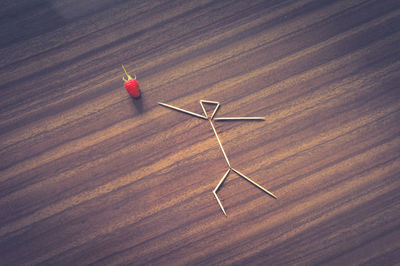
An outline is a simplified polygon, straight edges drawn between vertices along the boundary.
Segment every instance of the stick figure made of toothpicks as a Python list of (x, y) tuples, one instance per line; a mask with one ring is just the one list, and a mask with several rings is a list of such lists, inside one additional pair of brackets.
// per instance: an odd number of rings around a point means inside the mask
[[(243, 174), (232, 167), (226, 154), (224, 150), (212, 120), (220, 121), (235, 120), (265, 120), (265, 117), (224, 117), (214, 118), (215, 115), (221, 103), (214, 101), (200, 100), (200, 104), (204, 113), (204, 115), (199, 114), (189, 111), (167, 104), (163, 103), (158, 103), (161, 105), (168, 108), (178, 111), (203, 119), (208, 120), (210, 123), (219, 145), (223, 154), (228, 165), (228, 169), (217, 185), (213, 191), (213, 193), (223, 213), (227, 216), (223, 206), (217, 194), (218, 190), (226, 179), (230, 171), (234, 172), (240, 176), (269, 195), (276, 199), (277, 198), (274, 194), (252, 180), (248, 177)], [(204, 103), (216, 105), (216, 106), (211, 116), (208, 115), (204, 106)]]

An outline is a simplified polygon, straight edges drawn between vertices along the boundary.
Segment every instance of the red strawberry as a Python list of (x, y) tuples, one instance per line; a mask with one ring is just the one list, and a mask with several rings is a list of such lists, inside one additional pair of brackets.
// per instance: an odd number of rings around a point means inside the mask
[(131, 96), (135, 98), (139, 98), (140, 96), (139, 84), (138, 83), (136, 79), (130, 79), (126, 81), (125, 81), (124, 85), (126, 89)]
[(123, 76), (124, 83), (125, 81), (124, 85), (129, 94), (134, 98), (139, 98), (140, 96), (139, 84), (138, 83), (136, 79), (136, 74), (134, 79), (128, 74), (127, 73), (123, 65), (122, 64), (122, 68), (123, 68), (125, 73), (128, 78), (127, 81)]

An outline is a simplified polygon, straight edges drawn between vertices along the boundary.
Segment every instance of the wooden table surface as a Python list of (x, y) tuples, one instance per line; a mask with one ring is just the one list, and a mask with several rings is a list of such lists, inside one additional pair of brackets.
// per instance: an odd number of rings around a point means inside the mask
[[(0, 16), (0, 265), (98, 265), (135, 264), (168, 265), (261, 264), (265, 265), (322, 264), (349, 265), (357, 264), (392, 265), (400, 262), (400, 2), (375, 0), (225, 1), (134, 1), (22, 0), (2, 1)], [(165, 108), (156, 103), (163, 102), (201, 114), (200, 99), (218, 101), (221, 105), (216, 116), (266, 116), (266, 121), (215, 121), (215, 126), (232, 166), (275, 194), (275, 200), (232, 171), (218, 193), (228, 216), (223, 214), (212, 192), (228, 168), (208, 121)], [(123, 87), (121, 63), (132, 74), (136, 74), (141, 87), (141, 100), (131, 99)]]

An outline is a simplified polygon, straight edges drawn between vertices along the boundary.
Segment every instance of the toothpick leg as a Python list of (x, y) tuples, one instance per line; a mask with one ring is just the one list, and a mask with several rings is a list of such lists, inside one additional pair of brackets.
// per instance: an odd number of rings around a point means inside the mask
[(230, 170), (229, 168), (222, 178), (218, 184), (213, 191), (213, 193), (221, 209), (225, 215), (226, 217), (227, 215), (224, 209), (222, 204), (217, 195), (218, 194), (216, 194), (220, 187), (227, 177), (230, 171)]
[(182, 112), (196, 117), (204, 119), (207, 119), (207, 117), (201, 115), (193, 112), (182, 109), (171, 105), (159, 102), (158, 104), (168, 108), (170, 108), (174, 110)]
[(271, 196), (276, 199), (277, 197), (271, 192), (264, 188), (260, 185), (253, 181), (248, 177), (236, 170), (232, 168), (230, 169), (233, 171), (251, 183)]

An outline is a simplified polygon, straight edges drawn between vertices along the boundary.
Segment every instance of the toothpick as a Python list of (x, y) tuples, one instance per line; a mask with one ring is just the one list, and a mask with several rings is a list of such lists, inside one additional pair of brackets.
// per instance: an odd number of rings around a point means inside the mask
[(214, 119), (215, 120), (221, 121), (224, 120), (265, 120), (265, 117), (219, 117)]
[(220, 104), (220, 103), (216, 101), (204, 100), (200, 100), (200, 102), (214, 104)]
[(215, 188), (214, 190), (215, 194), (219, 189), (219, 188), (227, 177), (231, 169), (228, 169), (224, 175), (223, 177)]
[(227, 156), (224, 150), (221, 142), (219, 138), (215, 128), (211, 120), (209, 120), (210, 123), (214, 132), (220, 147), (222, 151), (227, 163), (230, 168), (231, 168), (231, 166)]
[(204, 114), (208, 119), (208, 115), (205, 108), (203, 104), (203, 102), (204, 101), (200, 100), (200, 104), (202, 108)]
[(251, 183), (256, 186), (260, 189), (274, 198), (277, 199), (277, 197), (271, 192), (264, 188), (260, 185), (253, 181), (248, 177), (236, 170), (232, 168), (231, 168), (233, 171), (239, 175), (244, 178)]
[(217, 195), (216, 192), (213, 191), (213, 193), (219, 205), (225, 216), (227, 216), (227, 215), (222, 205), (222, 204)]
[(206, 117), (208, 117), (208, 115), (203, 104), (204, 103), (215, 104), (216, 106), (210, 118), (208, 119), (213, 119), (213, 118), (217, 111), (220, 105), (220, 103), (215, 101), (201, 100), (200, 99), (200, 104)]
[(210, 119), (213, 119), (215, 114), (216, 114), (217, 111), (220, 105), (219, 102), (214, 110), (214, 112), (212, 114)]
[(195, 116), (203, 119), (207, 119), (207, 117), (201, 115), (193, 112), (182, 109), (171, 105), (159, 102), (158, 104), (175, 110)]
[(220, 200), (219, 199), (216, 193), (217, 192), (219, 188), (227, 177), (230, 171), (230, 169), (228, 169), (226, 173), (225, 173), (223, 177), (220, 181), (216, 187), (213, 191), (213, 193), (216, 198), (219, 205), (221, 209), (225, 215), (226, 217), (227, 215)]

